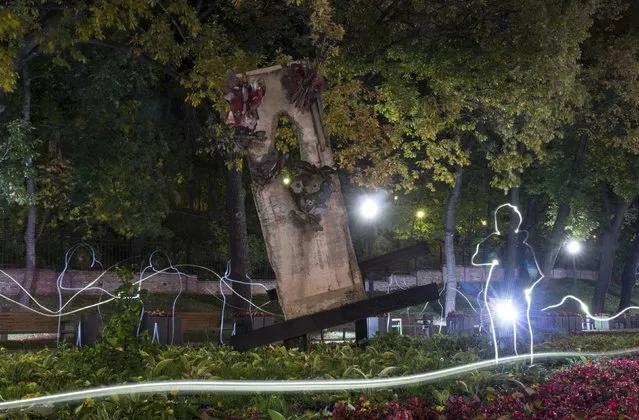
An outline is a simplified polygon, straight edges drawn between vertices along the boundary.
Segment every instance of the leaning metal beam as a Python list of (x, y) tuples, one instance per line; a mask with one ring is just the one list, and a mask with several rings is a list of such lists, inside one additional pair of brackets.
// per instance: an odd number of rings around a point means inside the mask
[(414, 287), (375, 297), (309, 315), (298, 317), (281, 323), (233, 336), (230, 341), (237, 350), (245, 350), (300, 336), (324, 329), (355, 321), (369, 316), (392, 311), (438, 299), (438, 289), (435, 283), (426, 285)]
[[(419, 243), (414, 245), (402, 248), (398, 250), (373, 258), (360, 262), (359, 267), (361, 273), (365, 274), (375, 270), (390, 268), (395, 263), (408, 260), (422, 256), (427, 255), (430, 251), (425, 243)], [(277, 289), (269, 289), (267, 292), (269, 300), (274, 301), (278, 300)]]
[(360, 262), (359, 265), (360, 271), (364, 274), (372, 271), (391, 267), (395, 263), (408, 260), (426, 255), (429, 253), (429, 249), (425, 243), (419, 243), (414, 245), (407, 247), (376, 257)]

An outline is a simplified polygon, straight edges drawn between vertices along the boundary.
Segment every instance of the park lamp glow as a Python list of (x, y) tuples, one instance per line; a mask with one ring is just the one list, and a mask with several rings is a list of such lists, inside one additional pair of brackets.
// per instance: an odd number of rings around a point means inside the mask
[(512, 324), (517, 321), (518, 317), (518, 311), (516, 306), (511, 299), (496, 299), (493, 303), (494, 313), (499, 322), (503, 324)]
[(568, 253), (572, 255), (576, 255), (580, 253), (582, 248), (582, 246), (580, 242), (574, 239), (569, 241), (566, 245), (566, 249)]
[(425, 216), (425, 211), (420, 209), (416, 213), (416, 217), (419, 219), (423, 219)]
[(376, 200), (370, 197), (365, 197), (362, 201), (359, 208), (359, 212), (362, 217), (367, 220), (371, 220), (375, 219), (378, 215), (380, 211), (380, 207)]
[(291, 181), (290, 177), (286, 176), (285, 176), (282, 181), (284, 185), (290, 185)]

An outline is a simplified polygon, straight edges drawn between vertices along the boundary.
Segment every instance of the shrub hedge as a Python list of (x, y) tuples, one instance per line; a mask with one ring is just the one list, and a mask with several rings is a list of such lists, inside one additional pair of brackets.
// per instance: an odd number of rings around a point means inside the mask
[[(365, 378), (402, 375), (436, 370), (477, 361), (490, 355), (490, 344), (483, 339), (465, 336), (441, 336), (419, 339), (391, 335), (370, 341), (368, 346), (361, 348), (346, 344), (316, 344), (307, 353), (275, 346), (241, 353), (225, 347), (207, 346), (199, 348), (153, 346), (146, 341), (130, 344), (126, 349), (105, 344), (83, 349), (67, 348), (29, 352), (0, 350), (0, 399), (10, 400), (99, 386), (154, 380), (179, 379), (258, 379)], [(346, 391), (320, 394), (301, 393), (292, 395), (219, 395), (184, 396), (171, 394), (148, 396), (134, 395), (53, 407), (41, 407), (6, 414), (10, 418), (85, 418), (89, 419), (208, 418), (308, 418), (325, 417), (365, 418), (352, 415), (409, 415), (415, 418), (447, 415), (454, 419), (465, 410), (489, 417), (499, 412), (495, 404), (513, 408), (515, 403), (536, 408), (534, 395), (541, 396), (553, 377), (552, 365), (537, 365), (530, 367), (522, 363), (473, 373), (432, 385), (360, 394)], [(580, 337), (548, 337), (539, 349), (562, 349), (602, 350), (638, 346), (639, 339), (632, 334)], [(592, 369), (608, 370), (617, 365), (621, 373), (613, 378), (622, 378), (623, 369), (635, 369), (618, 361), (618, 365), (584, 364)], [(617, 407), (630, 407), (626, 402), (615, 400)], [(562, 367), (582, 360), (561, 362)], [(619, 387), (625, 383), (616, 379)]]

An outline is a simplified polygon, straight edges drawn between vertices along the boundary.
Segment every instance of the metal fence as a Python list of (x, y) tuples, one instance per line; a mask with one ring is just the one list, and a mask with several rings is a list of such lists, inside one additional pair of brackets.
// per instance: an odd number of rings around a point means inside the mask
[[(183, 248), (178, 244), (169, 242), (102, 239), (85, 240), (70, 237), (56, 238), (41, 237), (36, 244), (36, 267), (40, 269), (47, 269), (59, 271), (63, 269), (65, 264), (65, 259), (69, 259), (69, 269), (85, 270), (109, 268), (118, 264), (132, 266), (145, 266), (149, 263), (149, 259), (153, 254), (153, 264), (157, 267), (166, 267), (170, 263), (174, 265), (185, 264), (202, 266), (221, 274), (225, 272), (229, 260), (213, 250), (209, 252), (200, 248), (196, 249)], [(25, 247), (22, 238), (5, 238), (0, 243), (0, 268), (25, 268)], [(274, 279), (275, 275), (270, 265), (263, 261), (258, 261), (251, 264), (248, 275), (256, 279)], [(184, 271), (197, 274), (204, 279), (215, 276), (203, 270), (199, 270), (195, 268), (185, 268)], [(86, 245), (78, 247), (70, 258), (66, 256), (73, 248), (81, 244)]]
[[(166, 266), (169, 259), (172, 264), (190, 264), (203, 266), (218, 273), (224, 273), (229, 259), (214, 250), (209, 250), (204, 246), (195, 246), (174, 241), (144, 241), (113, 239), (99, 239), (83, 240), (79, 238), (57, 236), (57, 237), (40, 237), (36, 246), (36, 266), (41, 269), (61, 270), (64, 266), (65, 256), (74, 246), (83, 243), (89, 245), (78, 249), (71, 261), (70, 269), (91, 269), (92, 257), (92, 250), (103, 268), (107, 268), (116, 264), (139, 265), (146, 265), (150, 255), (156, 251), (154, 265), (161, 267)], [(442, 245), (437, 244), (430, 246), (430, 251), (422, 256), (390, 265), (385, 271), (411, 273), (423, 269), (441, 269), (445, 260)], [(0, 241), (0, 268), (23, 268), (25, 264), (24, 242), (20, 234), (6, 235)], [(250, 260), (249, 274), (252, 278), (267, 280), (275, 279), (274, 272), (266, 257)], [(456, 264), (466, 266), (471, 265), (472, 256), (475, 251), (474, 247), (457, 246), (455, 250)], [(592, 250), (587, 258), (579, 258), (576, 262), (576, 267), (582, 269), (589, 265), (596, 266), (596, 250)], [(573, 268), (573, 260), (561, 254), (557, 261), (556, 268)], [(205, 271), (190, 270), (204, 278), (208, 278)], [(479, 261), (483, 261), (488, 256), (480, 249)]]
[[(131, 240), (97, 239), (85, 240), (78, 238), (43, 238), (39, 239), (36, 245), (36, 266), (40, 269), (61, 270), (64, 266), (67, 253), (77, 245), (86, 244), (77, 249), (70, 260), (70, 269), (86, 270), (111, 267), (117, 264), (143, 266), (148, 264), (148, 258), (154, 253), (154, 264), (159, 267), (167, 266), (169, 259), (172, 264), (190, 264), (203, 266), (218, 273), (224, 273), (229, 260), (218, 252), (205, 250), (201, 247), (192, 247), (170, 242), (146, 241), (142, 243)], [(408, 273), (423, 269), (441, 269), (444, 256), (440, 248), (436, 247), (434, 251), (422, 256), (390, 265), (385, 271), (402, 272)], [(0, 241), (0, 268), (25, 268), (25, 247), (22, 238), (14, 237)], [(274, 272), (267, 260), (261, 259), (250, 261), (249, 275), (253, 278), (268, 280), (276, 278)], [(458, 249), (458, 264), (470, 263), (471, 250)], [(94, 253), (99, 264), (92, 266)], [(206, 271), (200, 271), (197, 273), (206, 279)]]

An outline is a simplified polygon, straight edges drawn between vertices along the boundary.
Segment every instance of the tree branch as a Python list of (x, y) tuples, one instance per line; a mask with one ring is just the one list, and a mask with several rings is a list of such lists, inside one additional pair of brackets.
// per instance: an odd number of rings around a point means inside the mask
[(215, 10), (215, 6), (212, 6), (198, 16), (198, 20), (201, 22), (202, 22)]
[(395, 0), (382, 12), (380, 16), (375, 23), (380, 24), (388, 17), (388, 15), (393, 13), (402, 2), (404, 0)]
[(617, 204), (616, 212), (612, 226), (615, 232), (618, 232), (624, 219), (624, 216), (626, 212), (633, 200), (628, 201), (624, 199), (621, 199), (621, 202)]
[(39, 230), (38, 228), (38, 233), (36, 237), (36, 241), (38, 241), (43, 233), (44, 230), (48, 221), (51, 211), (49, 208), (45, 208), (44, 215), (43, 213)]
[(149, 64), (177, 81), (182, 81), (183, 77), (181, 74), (171, 67), (158, 62), (144, 54), (140, 55), (134, 54), (129, 46), (122, 44), (110, 42), (106, 42), (92, 39), (92, 40), (77, 41), (76, 43), (94, 45), (125, 53), (146, 64)]
[[(24, 44), (16, 56), (15, 64), (14, 67), (18, 73), (27, 62), (38, 55), (39, 49), (38, 39), (42, 34), (46, 34), (53, 28), (58, 26), (64, 17), (62, 12), (63, 8), (53, 7), (47, 7), (40, 11), (42, 18), (41, 30), (37, 31), (31, 31), (25, 38)], [(76, 20), (83, 16), (82, 12), (75, 15), (69, 18), (71, 22)]]
[(183, 42), (187, 42), (186, 38), (181, 28), (174, 18), (162, 4), (159, 0), (157, 4), (162, 8), (162, 9), (173, 24), (177, 31), (183, 41)]
[(611, 221), (612, 213), (610, 199), (608, 191), (605, 187), (602, 193), (606, 218), (607, 228), (611, 228)]
[(471, 31), (447, 31), (429, 32), (425, 32), (420, 29), (411, 32), (405, 36), (392, 41), (374, 51), (366, 56), (365, 61), (369, 63), (371, 59), (378, 56), (378, 55), (395, 46), (419, 38), (432, 38), (444, 36), (449, 35), (467, 35), (471, 33)]

